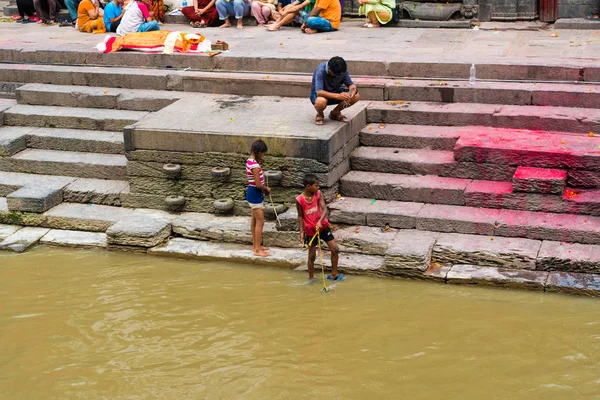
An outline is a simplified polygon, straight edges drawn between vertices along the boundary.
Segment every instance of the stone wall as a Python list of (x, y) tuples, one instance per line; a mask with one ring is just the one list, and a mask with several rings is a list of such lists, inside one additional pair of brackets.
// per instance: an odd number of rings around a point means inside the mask
[(582, 18), (588, 15), (593, 12), (597, 12), (600, 8), (600, 0), (559, 0), (559, 7), (558, 18)]

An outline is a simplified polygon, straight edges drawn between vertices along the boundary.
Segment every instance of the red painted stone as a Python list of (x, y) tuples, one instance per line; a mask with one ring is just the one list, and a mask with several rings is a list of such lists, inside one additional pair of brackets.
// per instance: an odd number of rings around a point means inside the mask
[(558, 168), (583, 169), (591, 171), (600, 171), (600, 137), (591, 137), (568, 133), (544, 131), (533, 131), (484, 127), (466, 127), (455, 146), (455, 159), (459, 161), (509, 165), (528, 166), (540, 168)]
[(512, 182), (513, 183), (512, 187), (513, 191), (518, 192), (538, 193), (547, 194), (561, 194), (564, 189), (567, 177), (567, 173), (563, 170), (528, 167), (519, 166), (514, 174)]

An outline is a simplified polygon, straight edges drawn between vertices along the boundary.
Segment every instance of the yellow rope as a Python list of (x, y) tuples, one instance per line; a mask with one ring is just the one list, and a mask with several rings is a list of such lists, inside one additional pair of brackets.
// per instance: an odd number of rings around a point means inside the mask
[(320, 237), (320, 233), (318, 229), (315, 234), (309, 243), (309, 248), (311, 247), (313, 242), (316, 237), (318, 241), (318, 248), (320, 261), (322, 269), (323, 291), (323, 292), (327, 292), (331, 289), (327, 288), (326, 281), (324, 270), (324, 264), (322, 254), (321, 242)]

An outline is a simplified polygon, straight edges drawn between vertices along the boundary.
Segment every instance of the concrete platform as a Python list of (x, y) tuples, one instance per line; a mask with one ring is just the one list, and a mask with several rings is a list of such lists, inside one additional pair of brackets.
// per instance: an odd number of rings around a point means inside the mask
[[(265, 138), (269, 147), (269, 154), (273, 156), (314, 159), (327, 164), (333, 160), (334, 155), (346, 145), (366, 123), (365, 116), (366, 103), (360, 103), (343, 111), (350, 121), (346, 123), (326, 119), (325, 124), (319, 127), (314, 124), (315, 111), (308, 98), (300, 99), (214, 95), (198, 95), (191, 98), (186, 98), (144, 118), (124, 130), (125, 149), (129, 151), (142, 149), (179, 152), (217, 152), (247, 154), (253, 141), (259, 138)], [(328, 108), (327, 113), (333, 108)]]

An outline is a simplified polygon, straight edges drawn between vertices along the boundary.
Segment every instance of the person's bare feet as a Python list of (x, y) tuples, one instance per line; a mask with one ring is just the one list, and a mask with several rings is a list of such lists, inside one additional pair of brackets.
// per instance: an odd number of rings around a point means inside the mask
[(322, 114), (317, 114), (317, 116), (315, 118), (315, 124), (318, 125), (323, 125), (324, 123), (324, 115)]
[(237, 22), (237, 28), (238, 30), (242, 30), (243, 28), (243, 23), (242, 19), (238, 19)]
[(262, 250), (253, 250), (253, 254), (256, 256), (261, 257), (268, 257), (272, 256), (270, 254), (266, 252), (261, 249)]
[(269, 25), (265, 28), (269, 31), (276, 31), (280, 29), (280, 26), (276, 23), (274, 24)]
[(318, 30), (310, 28), (305, 28), (304, 33), (309, 34), (313, 34), (318, 33)]
[(263, 251), (267, 251), (271, 249), (268, 247), (261, 246), (261, 248)]
[(224, 23), (220, 26), (218, 27), (221, 28), (226, 28), (231, 27), (231, 24), (229, 20), (227, 18)]

